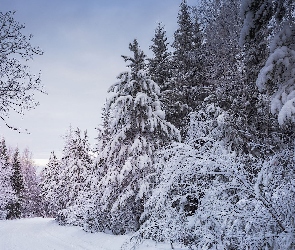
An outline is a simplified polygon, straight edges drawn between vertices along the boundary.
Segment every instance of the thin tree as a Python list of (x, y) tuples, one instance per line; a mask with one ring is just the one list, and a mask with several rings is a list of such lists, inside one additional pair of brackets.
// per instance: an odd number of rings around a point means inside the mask
[(18, 130), (7, 123), (7, 117), (12, 112), (23, 114), (25, 110), (30, 110), (38, 105), (34, 98), (34, 92), (43, 92), (39, 74), (36, 76), (30, 72), (29, 66), (27, 65), (27, 61), (32, 60), (35, 55), (41, 55), (44, 53), (37, 47), (33, 47), (31, 44), (32, 35), (27, 36), (23, 34), (24, 25), (16, 21), (14, 17), (15, 12), (10, 11), (5, 13), (0, 12), (0, 28), (1, 32), (0, 41), (0, 113), (0, 118), (10, 129)]

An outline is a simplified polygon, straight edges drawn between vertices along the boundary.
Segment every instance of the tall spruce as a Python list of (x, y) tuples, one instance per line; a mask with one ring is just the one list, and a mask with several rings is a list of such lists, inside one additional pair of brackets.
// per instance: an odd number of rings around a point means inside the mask
[(173, 54), (174, 64), (174, 74), (179, 77), (185, 77), (185, 74), (189, 73), (193, 66), (194, 66), (193, 62), (194, 62), (193, 58), (196, 46), (195, 42), (193, 38), (195, 33), (194, 26), (191, 14), (191, 9), (187, 4), (186, 0), (183, 0), (180, 5), (180, 9), (178, 15), (178, 28), (174, 34), (174, 41), (172, 46), (175, 50)]
[[(273, 9), (271, 1), (260, 0), (258, 1), (248, 1), (248, 3), (242, 2), (241, 9), (243, 25), (240, 36), (240, 44), (244, 53), (243, 62), (244, 66), (243, 83), (243, 87), (238, 94), (240, 101), (240, 105), (239, 109), (243, 112), (243, 124), (247, 127), (248, 139), (252, 145), (248, 144), (247, 151), (255, 154), (259, 153), (259, 157), (264, 157), (272, 152), (269, 150), (278, 143), (273, 141), (271, 137), (274, 130), (278, 130), (275, 120), (269, 114), (269, 99), (266, 95), (260, 94), (256, 85), (256, 80), (260, 70), (265, 64), (269, 53), (268, 38), (271, 32), (269, 23), (272, 17)], [(256, 147), (255, 144), (260, 146)]]
[(132, 56), (123, 56), (124, 60), (131, 63), (128, 66), (131, 71), (123, 73), (118, 77), (119, 81), (108, 90), (113, 95), (107, 101), (105, 108), (105, 112), (108, 118), (108, 131), (110, 140), (104, 145), (102, 152), (99, 153), (99, 158), (98, 162), (106, 169), (105, 173), (98, 185), (97, 210), (89, 212), (88, 223), (88, 229), (93, 230), (103, 230), (108, 229), (116, 234), (120, 234), (137, 230), (140, 226), (139, 221), (145, 201), (149, 195), (149, 191), (153, 183), (146, 179), (147, 176), (154, 172), (153, 164), (155, 151), (168, 143), (172, 140), (179, 140), (178, 130), (171, 124), (165, 120), (165, 114), (161, 108), (161, 103), (159, 99), (160, 90), (158, 85), (154, 82), (146, 72), (145, 55), (139, 46), (136, 39), (129, 46)]
[[(53, 200), (58, 210), (58, 212), (69, 207), (73, 205), (78, 196), (78, 192), (82, 190), (85, 184), (86, 176), (88, 175), (90, 166), (92, 165), (89, 153), (90, 152), (90, 148), (88, 140), (87, 132), (85, 132), (83, 137), (79, 128), (73, 131), (71, 125), (69, 129), (64, 137), (65, 143), (63, 150), (63, 154), (61, 160), (57, 162), (53, 154), (52, 162), (54, 169), (52, 179), (54, 186), (50, 187), (56, 196)], [(59, 218), (60, 221), (64, 218)]]
[(19, 151), (20, 150), (16, 149), (13, 156), (12, 163), (12, 168), (11, 183), (14, 194), (15, 192), (16, 199), (10, 202), (7, 206), (8, 211), (7, 215), (7, 219), (11, 219), (20, 218), (22, 215), (22, 209), (23, 195), (24, 185), (22, 173), (21, 168), (21, 164), (19, 155)]
[(22, 217), (31, 217), (40, 216), (41, 214), (41, 198), (40, 193), (39, 180), (36, 173), (36, 168), (34, 165), (32, 158), (32, 153), (28, 150), (30, 149), (25, 149), (20, 159), (21, 161), (21, 168), (23, 179), (23, 183), (24, 187), (23, 192)]
[(60, 170), (60, 163), (56, 156), (54, 152), (51, 152), (48, 163), (42, 171), (41, 174), (40, 187), (41, 191), (42, 203), (43, 201), (42, 208), (43, 209), (42, 213), (44, 216), (55, 217), (60, 209), (60, 204), (58, 199), (60, 191), (59, 188), (59, 176), (61, 171)]
[(9, 203), (10, 205), (15, 198), (15, 196), (12, 188), (11, 181), (12, 170), (11, 166), (8, 151), (5, 140), (3, 137), (0, 143), (0, 219), (6, 219), (7, 213), (7, 207)]
[(72, 206), (76, 204), (80, 192), (85, 191), (87, 182), (86, 184), (87, 177), (93, 172), (91, 171), (92, 165), (92, 160), (90, 156), (90, 145), (88, 140), (87, 131), (81, 134), (81, 130), (78, 127), (73, 133), (70, 141), (67, 141), (71, 145), (66, 145), (66, 147), (69, 147), (69, 155), (65, 155), (62, 157), (67, 157), (66, 165), (62, 166), (62, 171), (60, 175), (60, 179), (59, 184), (63, 193), (64, 200), (63, 201), (63, 207), (64, 211), (61, 211), (58, 215), (58, 219), (61, 224), (66, 223), (68, 209)]
[(159, 22), (155, 31), (155, 35), (152, 39), (153, 44), (150, 47), (153, 53), (153, 58), (149, 58), (148, 61), (149, 74), (150, 74), (152, 80), (157, 83), (160, 89), (162, 95), (161, 102), (164, 97), (162, 92), (166, 89), (172, 76), (171, 68), (170, 63), (171, 65), (171, 54), (168, 50), (168, 45), (166, 33), (164, 26)]
[(193, 16), (190, 8), (185, 0), (183, 0), (180, 5), (180, 9), (178, 15), (178, 28), (174, 34), (174, 42), (171, 44), (174, 49), (172, 60), (172, 78), (169, 87), (169, 91), (166, 92), (167, 98), (170, 102), (167, 106), (167, 120), (175, 125), (181, 131), (182, 137), (185, 137), (189, 119), (188, 114), (198, 108), (205, 96), (203, 91), (204, 87), (203, 66), (204, 68), (203, 62), (201, 44), (202, 46), (202, 33), (199, 25), (197, 15)]

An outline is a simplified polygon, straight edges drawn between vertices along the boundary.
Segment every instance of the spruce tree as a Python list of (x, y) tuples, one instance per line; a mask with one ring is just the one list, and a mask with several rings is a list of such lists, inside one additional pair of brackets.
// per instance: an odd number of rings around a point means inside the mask
[(60, 161), (57, 158), (53, 152), (51, 155), (48, 164), (42, 173), (41, 189), (44, 202), (44, 211), (46, 215), (55, 217), (61, 225), (69, 224), (76, 225), (83, 219), (83, 215), (76, 217), (78, 209), (84, 209), (85, 201), (88, 197), (86, 192), (90, 192), (89, 186), (90, 184), (88, 180), (93, 173), (93, 165), (91, 155), (91, 151), (86, 130), (82, 135), (79, 128), (73, 131), (71, 127), (65, 136), (65, 143), (63, 151), (63, 155)]
[[(279, 76), (281, 72), (286, 72), (286, 75), (290, 75), (286, 67), (277, 67), (277, 65), (282, 65), (283, 58), (285, 54), (288, 61), (288, 65), (292, 65), (291, 53), (281, 54), (281, 49), (275, 52), (273, 44), (268, 42), (271, 40), (278, 42), (276, 33), (281, 28), (277, 29), (278, 21), (275, 17), (276, 15), (276, 6), (280, 5), (281, 1), (276, 2), (266, 0), (254, 1), (250, 1), (242, 1), (240, 12), (242, 24), (240, 35), (239, 43), (242, 48), (242, 69), (243, 69), (241, 82), (238, 86), (236, 93), (235, 102), (232, 107), (235, 111), (234, 116), (239, 119), (239, 124), (238, 128), (233, 136), (240, 139), (240, 151), (249, 155), (247, 164), (248, 171), (255, 173), (260, 170), (260, 166), (252, 167), (253, 163), (249, 160), (253, 155), (257, 160), (260, 158), (266, 159), (282, 147), (291, 142), (294, 135), (292, 126), (284, 128), (280, 127), (274, 116), (269, 112), (272, 110), (274, 114), (281, 109), (283, 100), (288, 101), (288, 87), (283, 86), (282, 90), (283, 96), (277, 95), (272, 86), (278, 78), (280, 83), (285, 81), (283, 75)], [(290, 34), (288, 30), (283, 36), (286, 41), (286, 34)], [(232, 125), (238, 119), (232, 119)], [(285, 82), (290, 82), (289, 79)]]
[[(155, 31), (155, 35), (153, 39), (152, 40), (153, 44), (150, 47), (153, 53), (154, 57), (148, 59), (148, 63), (149, 73), (151, 77), (152, 80), (157, 83), (160, 88), (161, 94), (163, 94), (164, 89), (167, 89), (167, 85), (172, 76), (171, 68), (170, 63), (171, 65), (171, 54), (168, 50), (168, 46), (169, 44), (167, 41), (166, 30), (165, 32), (164, 26), (160, 23), (158, 23), (158, 25)], [(163, 101), (163, 98), (161, 98), (161, 101)]]
[(174, 34), (174, 42), (171, 44), (174, 49), (173, 55), (174, 63), (174, 74), (179, 75), (183, 75), (183, 73), (188, 73), (192, 68), (194, 66), (193, 62), (194, 51), (198, 45), (194, 42), (195, 32), (195, 28), (193, 20), (191, 14), (191, 8), (187, 4), (186, 0), (183, 0), (180, 5), (180, 9), (178, 15), (178, 28)]
[(39, 182), (36, 172), (36, 169), (33, 162), (31, 152), (27, 149), (25, 149), (21, 157), (21, 167), (23, 178), (24, 187), (23, 194), (23, 202), (22, 211), (23, 217), (29, 217), (40, 216), (41, 214), (41, 202)]
[[(271, 99), (271, 113), (277, 117), (280, 125), (283, 126), (287, 134), (286, 138), (290, 138), (290, 134), (294, 134), (294, 104), (295, 80), (294, 67), (295, 63), (294, 48), (295, 41), (294, 37), (295, 31), (295, 14), (295, 5), (294, 1), (288, 0), (273, 1), (273, 2), (260, 0), (259, 8), (246, 8), (248, 6), (245, 4), (245, 10), (246, 14), (251, 15), (250, 22), (255, 24), (255, 29), (245, 29), (245, 31), (241, 33), (241, 38), (250, 36), (251, 34), (256, 37), (261, 34), (262, 24), (265, 26), (269, 26), (273, 27), (273, 36), (269, 44), (270, 52), (268, 58), (260, 63), (258, 68), (260, 71), (258, 78), (256, 74), (256, 83), (260, 91), (265, 92)], [(247, 15), (245, 15), (245, 25), (247, 28)], [(256, 5), (253, 2), (251, 7)], [(261, 17), (267, 16), (263, 20)], [(293, 143), (293, 138), (289, 141)]]
[[(97, 188), (99, 191), (97, 199), (97, 211), (92, 213), (92, 218), (88, 218), (89, 226), (91, 230), (95, 230), (95, 224), (98, 230), (110, 229), (114, 234), (120, 234), (139, 229), (139, 221), (143, 208), (144, 203), (149, 194), (152, 183), (145, 178), (154, 172), (153, 164), (155, 151), (168, 143), (172, 140), (178, 140), (179, 135), (177, 129), (165, 120), (165, 114), (161, 108), (161, 103), (159, 99), (160, 90), (158, 86), (150, 77), (146, 72), (145, 55), (139, 46), (136, 39), (128, 46), (134, 56), (123, 56), (124, 60), (129, 63), (130, 72), (123, 73), (118, 77), (119, 81), (110, 88), (108, 92), (112, 93), (112, 97), (107, 100), (105, 110), (108, 115), (108, 130), (110, 140), (105, 143), (102, 153), (100, 151), (98, 162), (104, 166), (106, 174), (102, 177)], [(96, 221), (94, 226), (92, 222), (94, 218)]]
[(56, 198), (56, 203), (58, 207), (59, 210), (65, 209), (69, 200), (68, 192), (65, 191), (69, 189), (66, 187), (71, 185), (71, 184), (68, 177), (66, 176), (65, 171), (67, 171), (71, 165), (72, 157), (72, 150), (74, 147), (74, 137), (75, 133), (72, 128), (71, 126), (70, 126), (64, 137), (64, 146), (62, 152), (62, 156), (60, 160), (59, 167), (59, 171), (56, 175), (56, 183), (55, 191), (57, 195)]
[(19, 154), (19, 150), (17, 149), (16, 148), (12, 161), (12, 168), (11, 183), (13, 191), (16, 196), (16, 199), (11, 202), (7, 205), (8, 212), (7, 215), (7, 219), (11, 219), (20, 218), (22, 215), (22, 208), (23, 196), (24, 184), (23, 179)]
[(10, 179), (12, 174), (12, 170), (11, 165), (9, 161), (9, 157), (7, 148), (6, 143), (4, 138), (3, 137), (0, 143), (0, 219), (6, 219), (7, 211), (7, 205), (12, 202), (15, 198)]
[(69, 155), (65, 155), (62, 157), (67, 158), (66, 164), (62, 166), (62, 171), (60, 175), (60, 182), (61, 188), (63, 193), (66, 198), (64, 208), (67, 208), (75, 204), (75, 202), (77, 199), (79, 192), (85, 189), (86, 179), (91, 173), (92, 164), (92, 160), (90, 156), (90, 145), (88, 140), (87, 131), (85, 131), (81, 136), (81, 132), (79, 128), (78, 128), (73, 132), (71, 141), (69, 141), (70, 145), (66, 145), (70, 150), (68, 151)]
[(181, 132), (183, 138), (185, 137), (189, 118), (188, 114), (193, 111), (197, 110), (205, 97), (204, 88), (205, 84), (203, 74), (204, 69), (202, 53), (202, 34), (196, 14), (193, 18), (191, 9), (187, 4), (186, 0), (183, 0), (180, 5), (180, 9), (178, 15), (178, 28), (174, 34), (174, 41), (172, 44), (174, 51), (172, 57), (172, 78), (168, 86), (168, 91), (165, 92), (166, 97), (169, 102), (167, 106), (167, 120), (175, 125)]
[(60, 208), (60, 205), (58, 200), (59, 192), (60, 192), (59, 187), (60, 163), (56, 156), (54, 152), (51, 152), (48, 163), (42, 171), (41, 174), (41, 178), (40, 185), (42, 201), (43, 202), (42, 207), (43, 210), (42, 213), (44, 216), (55, 217)]

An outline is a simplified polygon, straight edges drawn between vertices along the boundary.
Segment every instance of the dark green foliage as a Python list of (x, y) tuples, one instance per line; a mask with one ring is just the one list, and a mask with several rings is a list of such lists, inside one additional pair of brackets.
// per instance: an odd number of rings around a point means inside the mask
[(9, 156), (8, 151), (6, 145), (5, 139), (3, 138), (0, 143), (0, 219), (5, 219), (7, 216), (8, 204), (10, 204), (14, 198), (14, 195), (11, 184), (11, 174), (12, 174), (10, 161), (9, 160)]
[(0, 158), (3, 162), (3, 166), (1, 167), (9, 168), (9, 157), (7, 148), (6, 143), (4, 138), (3, 137), (0, 143)]
[(183, 0), (180, 6), (180, 9), (178, 15), (178, 28), (174, 34), (174, 41), (172, 45), (174, 49), (173, 57), (174, 63), (174, 75), (178, 75), (180, 78), (183, 73), (187, 73), (191, 70), (194, 65), (194, 56), (195, 50), (199, 44), (195, 41), (194, 37), (196, 32), (192, 18), (190, 8), (187, 4), (185, 0)]
[(12, 188), (16, 196), (16, 200), (14, 200), (8, 204), (7, 209), (8, 210), (7, 219), (11, 219), (20, 218), (21, 216), (21, 212), (22, 208), (21, 204), (22, 200), (22, 193), (24, 189), (23, 176), (22, 176), (20, 159), (19, 156), (19, 152), (17, 148), (13, 156), (12, 163), (12, 169), (11, 182)]
[(12, 186), (17, 196), (20, 196), (24, 188), (23, 179), (21, 171), (21, 165), (19, 157), (19, 153), (18, 149), (17, 149), (14, 154), (12, 165), (13, 172), (12, 173), (11, 180)]
[(153, 44), (149, 47), (153, 53), (154, 57), (148, 59), (149, 63), (148, 62), (149, 72), (152, 80), (156, 82), (159, 86), (162, 93), (165, 89), (166, 89), (172, 76), (171, 61), (171, 54), (168, 50), (168, 46), (169, 44), (167, 41), (166, 32), (163, 25), (159, 23), (155, 31), (155, 35), (153, 39), (152, 40)]
[(181, 2), (180, 9), (178, 16), (178, 28), (174, 34), (174, 41), (172, 45), (174, 49), (172, 57), (172, 77), (163, 96), (163, 101), (165, 104), (167, 120), (176, 126), (181, 132), (183, 139), (186, 135), (188, 120), (188, 114), (191, 112), (199, 109), (202, 102), (207, 95), (206, 91), (203, 90), (206, 85), (204, 75), (204, 61), (202, 47), (202, 41), (203, 37), (196, 12), (193, 14), (191, 9), (185, 0)]
[(16, 201), (13, 201), (9, 202), (7, 206), (6, 205), (7, 213), (6, 219), (17, 219), (21, 218), (21, 210), (22, 208), (20, 202)]
[(146, 68), (145, 60), (146, 56), (142, 50), (140, 50), (139, 45), (137, 39), (134, 39), (133, 43), (130, 43), (129, 46), (130, 51), (132, 51), (134, 55), (134, 57), (124, 56), (124, 55), (122, 56), (125, 61), (126, 62), (130, 62), (129, 66), (128, 64), (127, 66), (131, 68), (131, 73), (133, 78), (136, 79), (138, 78), (137, 73), (141, 70), (147, 69)]

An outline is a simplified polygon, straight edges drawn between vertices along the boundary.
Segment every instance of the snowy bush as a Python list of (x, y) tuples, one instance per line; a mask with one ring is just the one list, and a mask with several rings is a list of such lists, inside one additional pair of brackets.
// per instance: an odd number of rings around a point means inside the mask
[(158, 159), (156, 166), (157, 172), (150, 177), (159, 184), (152, 190), (152, 194), (145, 204), (144, 211), (141, 217), (141, 228), (135, 233), (130, 242), (125, 244), (125, 250), (134, 247), (145, 239), (152, 239), (158, 242), (180, 243), (192, 249), (291, 249), (294, 245), (294, 175), (292, 150), (284, 150), (264, 162), (255, 162), (260, 170), (257, 177), (247, 171), (243, 158), (226, 149), (225, 144), (219, 140), (223, 125), (222, 111), (209, 105), (205, 110), (191, 116), (190, 128), (186, 143), (176, 143), (159, 152)]
[(58, 211), (56, 218), (56, 219), (60, 225), (70, 225), (79, 226), (83, 227), (84, 223), (85, 217), (84, 211), (78, 206), (76, 204), (65, 209)]
[[(139, 231), (134, 235), (133, 240), (130, 244), (137, 243), (143, 239), (152, 239), (159, 242), (164, 241), (181, 243), (190, 247), (209, 244), (210, 240), (206, 238), (211, 230), (212, 232), (212, 242), (216, 241), (216, 236), (210, 228), (207, 224), (211, 224), (211, 228), (215, 228), (213, 225), (217, 226), (217, 222), (213, 223), (214, 219), (220, 220), (223, 218), (218, 218), (221, 213), (218, 209), (227, 208), (221, 204), (213, 203), (211, 199), (215, 200), (217, 195), (227, 196), (221, 192), (218, 186), (219, 181), (228, 183), (227, 169), (237, 165), (235, 155), (227, 151), (221, 142), (216, 140), (220, 135), (218, 128), (221, 122), (222, 111), (210, 104), (205, 111), (201, 111), (196, 114), (192, 114), (190, 126), (186, 143), (177, 143), (159, 152), (159, 157), (155, 167), (158, 171), (150, 178), (155, 179), (158, 184), (152, 191), (152, 194), (146, 203), (144, 212), (141, 217), (142, 225)], [(211, 190), (210, 188), (215, 185), (217, 189)], [(212, 210), (206, 210), (208, 206)], [(218, 235), (222, 232), (214, 232)], [(130, 246), (126, 244), (126, 249)]]

